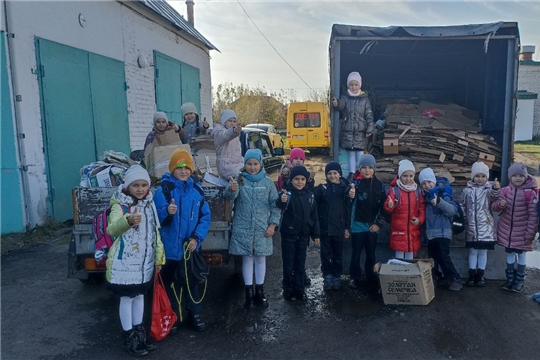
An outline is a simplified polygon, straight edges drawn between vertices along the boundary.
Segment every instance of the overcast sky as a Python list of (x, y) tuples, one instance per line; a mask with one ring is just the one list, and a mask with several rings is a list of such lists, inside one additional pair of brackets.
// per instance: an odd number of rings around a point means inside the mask
[[(332, 23), (370, 26), (411, 25), (425, 26), (518, 21), (522, 45), (537, 45), (534, 60), (540, 61), (540, 0), (530, 1), (402, 1), (386, 1), (370, 2), (358, 0), (353, 2), (335, 1), (279, 1), (239, 0), (245, 10), (278, 51), (292, 66), (311, 88), (319, 90), (328, 87), (328, 47)], [(300, 100), (309, 89), (271, 47), (257, 30), (236, 0), (195, 0), (195, 27), (222, 52), (211, 51), (212, 83), (214, 87), (221, 83), (246, 84), (253, 87), (260, 86), (272, 91), (295, 89)], [(186, 18), (186, 6), (184, 1), (169, 1)]]

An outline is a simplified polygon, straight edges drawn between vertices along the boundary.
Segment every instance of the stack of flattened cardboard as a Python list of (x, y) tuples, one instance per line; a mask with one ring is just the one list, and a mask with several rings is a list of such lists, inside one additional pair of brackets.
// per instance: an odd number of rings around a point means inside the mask
[(391, 181), (397, 174), (398, 162), (403, 158), (408, 158), (413, 162), (418, 170), (428, 167), (432, 167), (437, 176), (443, 176), (449, 178), (453, 182), (464, 184), (469, 178), (472, 164), (477, 161), (483, 161), (492, 169), (500, 172), (501, 156), (501, 147), (489, 136), (480, 133), (478, 113), (454, 104), (444, 105), (422, 101), (419, 105), (409, 104), (391, 104), (387, 106), (386, 115), (387, 126), (376, 134), (373, 153), (377, 159), (377, 173), (379, 178), (384, 181)]

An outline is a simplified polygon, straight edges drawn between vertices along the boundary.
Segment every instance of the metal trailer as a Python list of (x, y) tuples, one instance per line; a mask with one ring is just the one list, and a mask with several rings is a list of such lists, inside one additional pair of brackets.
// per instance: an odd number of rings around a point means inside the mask
[[(94, 259), (94, 242), (92, 236), (92, 220), (109, 206), (110, 199), (117, 187), (78, 187), (73, 190), (72, 194), (74, 223), (72, 235), (68, 252), (68, 278), (76, 278), (86, 284), (95, 284), (103, 281), (104, 266), (99, 266)], [(209, 232), (202, 245), (201, 252), (209, 264), (216, 266), (230, 263), (231, 257), (228, 253), (231, 227), (231, 219), (230, 202), (223, 197), (224, 187), (210, 186), (203, 186), (205, 197), (205, 201), (209, 204), (211, 213), (211, 222)]]
[[(495, 23), (452, 26), (435, 26), (427, 27), (405, 26), (376, 27), (333, 24), (329, 47), (330, 90), (336, 98), (346, 91), (346, 78), (351, 71), (359, 71), (362, 77), (362, 88), (375, 98), (376, 102), (390, 98), (417, 98), (429, 101), (445, 100), (478, 111), (480, 115), (482, 133), (492, 136), (502, 148), (501, 174), (492, 172), (491, 179), (498, 177), (503, 185), (508, 182), (507, 170), (513, 158), (514, 129), (517, 101), (518, 60), (520, 43), (518, 24), (514, 22), (499, 22)], [(504, 278), (505, 255), (502, 247), (496, 247), (495, 251), (489, 255), (486, 276), (490, 278)], [(464, 246), (465, 242), (464, 234), (454, 237), (451, 254), (457, 268), (464, 276), (467, 271), (467, 250)], [(332, 107), (331, 119), (334, 161), (339, 159), (339, 111)], [(378, 258), (383, 259), (393, 256), (388, 248), (389, 227), (385, 226), (379, 235)], [(348, 270), (350, 255), (350, 243), (346, 243), (344, 249), (344, 270)], [(463, 186), (454, 186), (454, 199), (459, 200)], [(421, 250), (418, 256), (427, 256), (427, 251)]]
[[(416, 97), (430, 101), (446, 100), (479, 112), (481, 120), (482, 133), (492, 136), (502, 148), (501, 174), (495, 174), (504, 184), (507, 180), (507, 170), (513, 158), (514, 128), (516, 114), (518, 61), (520, 42), (518, 24), (514, 22), (499, 22), (487, 24), (421, 27), (411, 26), (393, 26), (382, 28), (365, 26), (333, 24), (329, 47), (330, 89), (336, 98), (346, 90), (345, 82), (350, 71), (359, 71), (362, 76), (362, 88), (375, 96), (378, 101), (387, 98), (407, 98)], [(333, 140), (334, 160), (339, 156), (339, 112), (333, 107), (331, 112)]]

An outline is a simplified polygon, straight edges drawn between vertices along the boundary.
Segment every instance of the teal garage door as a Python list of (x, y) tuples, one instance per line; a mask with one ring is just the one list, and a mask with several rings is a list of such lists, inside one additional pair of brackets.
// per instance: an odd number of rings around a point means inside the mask
[(181, 62), (168, 56), (155, 51), (154, 54), (155, 74), (156, 104), (158, 110), (166, 113), (170, 120), (180, 124), (182, 123), (182, 116), (180, 110), (181, 105), (186, 102), (193, 102), (200, 113), (200, 76), (199, 69)]
[(0, 30), (0, 98), (1, 108), (0, 112), (1, 124), (1, 145), (2, 143), (0, 181), (1, 185), (0, 192), (0, 204), (1, 234), (4, 234), (23, 231), (25, 227), (23, 217), (22, 191), (20, 173), (17, 162), (16, 139), (14, 128), (11, 97), (11, 93), (8, 80), (8, 75), (7, 60), (5, 44), (5, 33)]
[(101, 157), (103, 151), (111, 149), (129, 153), (129, 130), (126, 99), (124, 66), (122, 62), (94, 54), (78, 49), (42, 39), (37, 39), (36, 43), (38, 60), (44, 135), (49, 191), (49, 201), (52, 218), (58, 221), (64, 221), (73, 217), (72, 210), (71, 190), (80, 183), (80, 168)]

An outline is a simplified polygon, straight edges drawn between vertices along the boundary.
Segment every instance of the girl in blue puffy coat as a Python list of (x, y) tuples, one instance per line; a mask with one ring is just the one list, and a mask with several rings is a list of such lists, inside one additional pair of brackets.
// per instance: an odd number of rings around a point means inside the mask
[[(244, 156), (245, 165), (241, 173), (241, 180), (229, 179), (229, 184), (225, 190), (224, 197), (236, 201), (232, 234), (229, 251), (232, 255), (241, 255), (243, 260), (242, 270), (245, 286), (245, 301), (244, 308), (251, 309), (256, 305), (264, 308), (268, 306), (268, 302), (265, 296), (263, 287), (266, 270), (266, 257), (273, 254), (273, 246), (272, 237), (280, 219), (279, 211), (275, 203), (278, 197), (276, 188), (272, 180), (267, 176), (262, 164), (262, 152), (258, 149), (249, 149)], [(255, 295), (253, 291), (253, 277), (255, 267)]]

